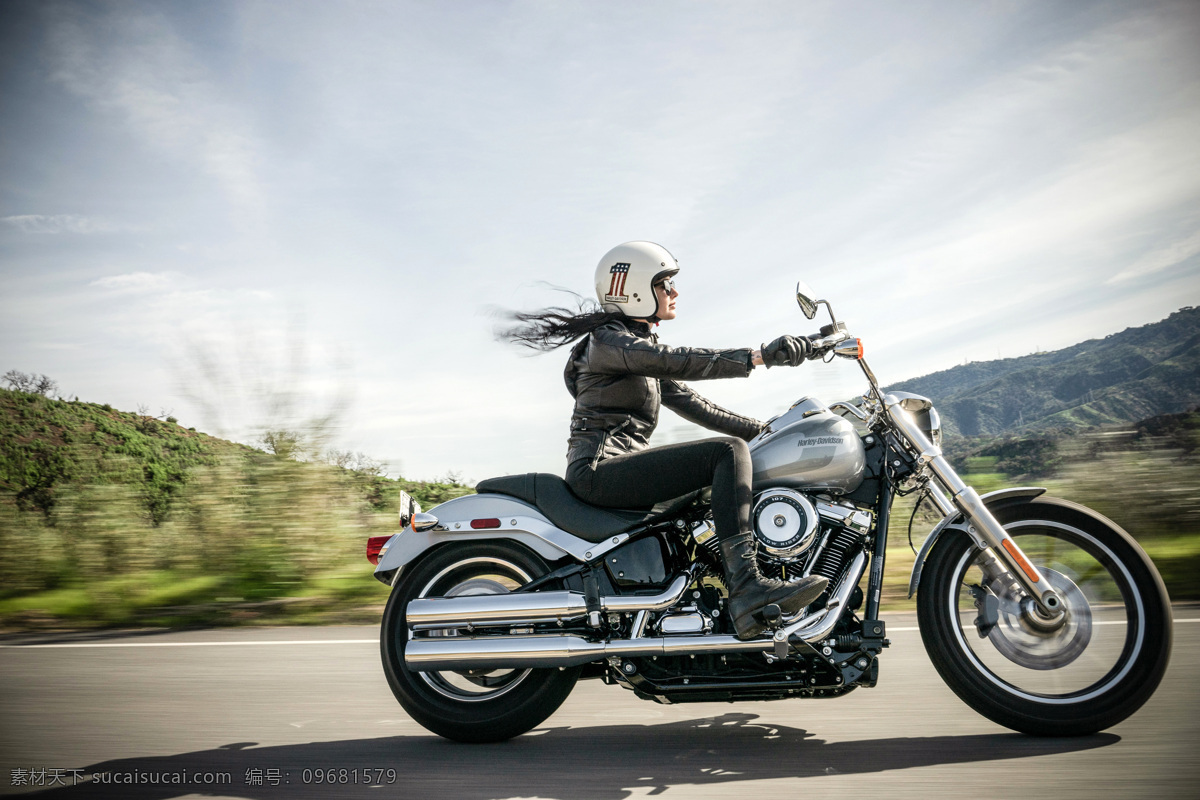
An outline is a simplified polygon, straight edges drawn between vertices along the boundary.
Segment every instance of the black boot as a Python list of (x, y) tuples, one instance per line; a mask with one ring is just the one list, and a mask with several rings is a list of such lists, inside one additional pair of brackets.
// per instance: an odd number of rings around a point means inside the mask
[(826, 587), (828, 580), (820, 576), (808, 576), (796, 581), (786, 582), (765, 578), (759, 571), (756, 556), (756, 542), (752, 533), (746, 532), (720, 542), (720, 551), (725, 565), (729, 595), (728, 612), (732, 617), (738, 638), (744, 640), (752, 639), (764, 630), (761, 612), (768, 604), (777, 604), (784, 615), (793, 614), (816, 600)]

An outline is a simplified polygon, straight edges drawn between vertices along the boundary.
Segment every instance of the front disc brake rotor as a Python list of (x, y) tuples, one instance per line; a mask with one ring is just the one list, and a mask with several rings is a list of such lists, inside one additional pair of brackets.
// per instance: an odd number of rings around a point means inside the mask
[(1036, 670), (1054, 670), (1071, 664), (1084, 652), (1091, 640), (1092, 614), (1088, 600), (1070, 578), (1052, 569), (1039, 567), (1041, 574), (1063, 601), (1063, 610), (1059, 618), (1052, 620), (1042, 617), (1031, 599), (1025, 602), (1012, 598), (1001, 598), (998, 623), (988, 632), (988, 638), (1000, 653), (1011, 661), (1023, 667)]

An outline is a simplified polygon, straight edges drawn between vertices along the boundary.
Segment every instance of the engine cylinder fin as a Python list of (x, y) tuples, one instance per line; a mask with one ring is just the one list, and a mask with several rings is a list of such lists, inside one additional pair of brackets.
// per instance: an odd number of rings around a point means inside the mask
[(846, 529), (836, 529), (829, 534), (829, 540), (812, 569), (811, 574), (826, 577), (832, 586), (836, 582), (861, 540), (860, 534)]

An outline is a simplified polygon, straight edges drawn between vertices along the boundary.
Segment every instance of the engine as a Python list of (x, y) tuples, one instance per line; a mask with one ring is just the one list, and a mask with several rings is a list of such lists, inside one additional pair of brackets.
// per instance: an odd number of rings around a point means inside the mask
[[(811, 574), (825, 576), (832, 586), (838, 582), (850, 560), (862, 549), (871, 524), (871, 515), (849, 504), (830, 502), (789, 488), (771, 488), (757, 494), (751, 513), (751, 525), (758, 544), (759, 568), (765, 576), (786, 580)], [(715, 550), (717, 544), (710, 524), (704, 523), (694, 531), (697, 542)]]

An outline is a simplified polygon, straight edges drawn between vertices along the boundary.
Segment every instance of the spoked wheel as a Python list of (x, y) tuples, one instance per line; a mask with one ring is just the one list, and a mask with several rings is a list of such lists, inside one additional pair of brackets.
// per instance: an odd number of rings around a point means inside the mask
[(385, 608), (381, 636), (381, 650), (385, 671), (392, 691), (406, 711), (425, 728), (444, 737), (465, 742), (502, 741), (528, 731), (550, 716), (571, 692), (580, 672), (579, 667), (566, 669), (473, 670), (449, 672), (421, 672), (408, 669), (403, 653), (412, 635), (404, 615), (409, 601), (423, 597), (448, 597), (509, 592), (545, 573), (548, 567), (539, 558), (520, 546), (502, 541), (468, 545), (452, 544), (440, 549), (402, 575)]
[(989, 564), (966, 535), (949, 530), (934, 546), (924, 570), (917, 605), (921, 633), (932, 662), (951, 689), (972, 708), (1001, 725), (1034, 735), (1083, 735), (1110, 727), (1134, 713), (1153, 693), (1165, 672), (1171, 649), (1171, 612), (1163, 581), (1141, 548), (1116, 524), (1078, 505), (1044, 497), (1000, 508), (994, 514), (1062, 600), (1062, 612), (1046, 616), (1012, 581)]

